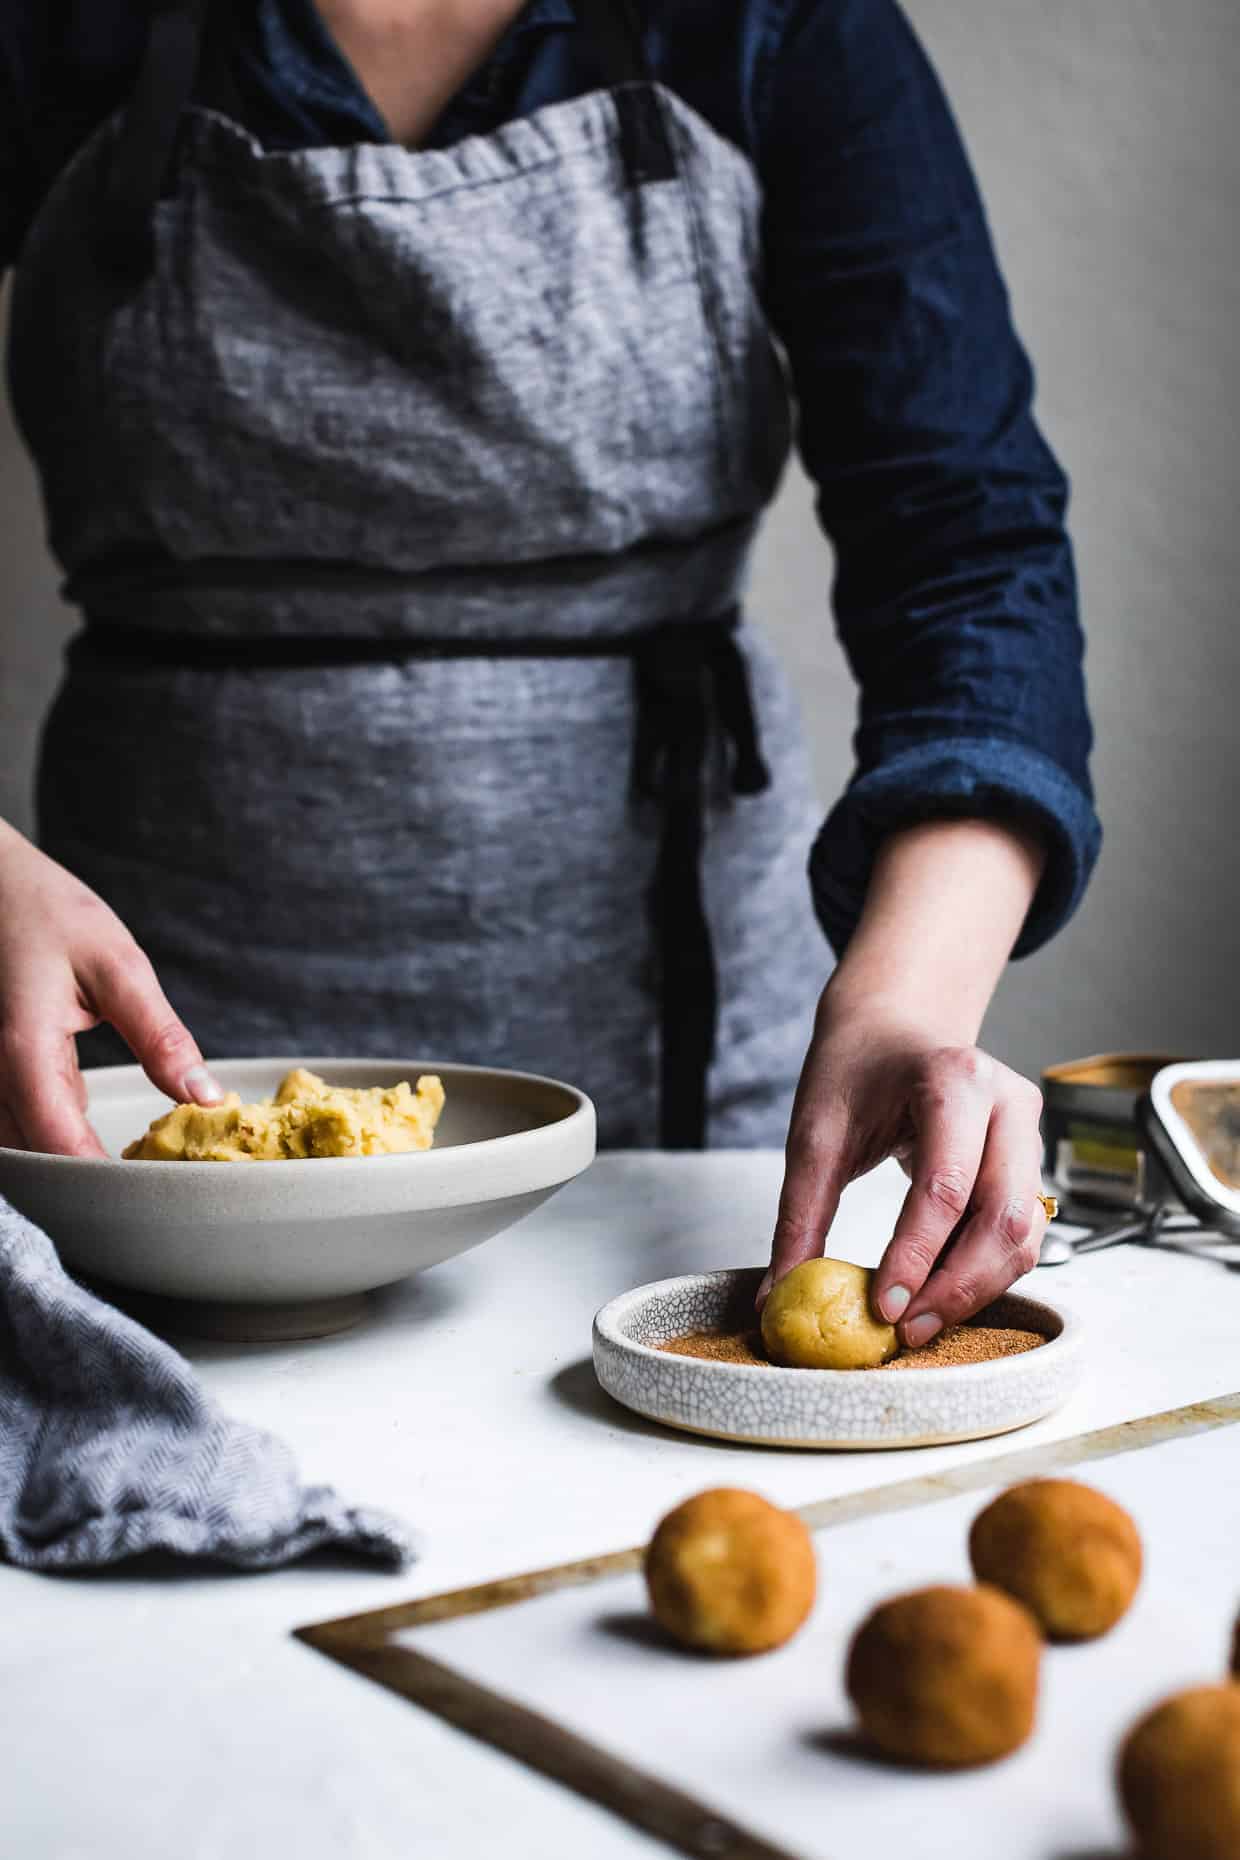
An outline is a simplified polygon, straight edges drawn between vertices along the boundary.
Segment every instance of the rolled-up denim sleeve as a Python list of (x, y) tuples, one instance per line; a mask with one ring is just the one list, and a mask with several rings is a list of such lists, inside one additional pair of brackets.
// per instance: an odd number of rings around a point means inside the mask
[(841, 951), (858, 921), (878, 844), (897, 828), (939, 816), (1002, 818), (1034, 828), (1048, 847), (1046, 872), (1014, 953), (1033, 951), (1062, 925), (1081, 897), (1101, 844), (1087, 763), (1092, 739), (1085, 697), (1074, 563), (1065, 525), (1068, 486), (1032, 415), (1033, 371), (1017, 336), (971, 167), (937, 78), (896, 0), (770, 0), (762, 59), (755, 63), (754, 136), (763, 188), (767, 310), (787, 357), (797, 404), (799, 452), (817, 488), (819, 516), (836, 553), (833, 598), (837, 628), (860, 690), (854, 776), (818, 836), (809, 865), (816, 906), (832, 945)]

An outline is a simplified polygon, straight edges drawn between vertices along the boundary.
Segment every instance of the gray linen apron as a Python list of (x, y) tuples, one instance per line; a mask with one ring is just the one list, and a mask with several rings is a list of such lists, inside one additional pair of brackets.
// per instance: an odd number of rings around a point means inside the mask
[[(789, 402), (758, 299), (759, 191), (749, 162), (678, 98), (645, 78), (632, 23), (602, 0), (584, 5), (608, 86), (443, 150), (380, 145), (268, 152), (233, 119), (222, 63), (202, 56), (202, 0), (176, 0), (157, 12), (138, 92), (56, 180), (27, 239), (15, 279), (9, 364), (15, 409), (42, 476), (52, 544), (86, 617), (45, 731), (38, 792), (41, 844), (109, 901), (151, 956), (169, 995), (208, 1053), (394, 1054), (508, 1065), (571, 1078), (595, 1097), (604, 1145), (779, 1145), (828, 956), (812, 912), (804, 864), (817, 821), (795, 707), (769, 653), (737, 619), (750, 538), (788, 454)], [(88, 1063), (126, 1056), (103, 1028), (82, 1041)]]

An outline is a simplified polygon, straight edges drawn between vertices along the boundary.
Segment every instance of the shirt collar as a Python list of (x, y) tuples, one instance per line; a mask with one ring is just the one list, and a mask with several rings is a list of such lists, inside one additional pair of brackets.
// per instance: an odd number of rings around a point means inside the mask
[(508, 33), (519, 36), (532, 27), (551, 25), (575, 24), (577, 15), (570, 0), (529, 0), (529, 4), (523, 8), (508, 28)]
[(498, 86), (502, 86), (509, 70), (523, 49), (527, 38), (535, 33), (575, 25), (576, 15), (571, 0), (529, 0), (504, 31), (484, 65), (463, 87), (459, 98), (467, 105), (494, 95)]
[[(260, 47), (260, 65), (276, 75), (281, 92), (309, 110), (327, 108), (355, 121), (368, 134), (380, 140), (387, 134), (380, 116), (342, 57), (313, 0), (257, 0), (255, 11)], [(529, 0), (505, 30), (482, 70), (464, 87), (463, 98), (485, 94), (507, 68), (532, 32), (576, 25), (576, 14), (571, 0)]]
[(504, 64), (510, 54), (531, 31), (576, 24), (576, 16), (571, 0), (530, 0), (514, 18), (501, 36), (492, 55), (492, 59)]

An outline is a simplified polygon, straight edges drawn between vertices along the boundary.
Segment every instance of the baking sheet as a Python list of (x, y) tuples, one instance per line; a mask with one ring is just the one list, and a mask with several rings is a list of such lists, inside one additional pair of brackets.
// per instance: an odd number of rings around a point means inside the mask
[(789, 1647), (757, 1660), (719, 1663), (670, 1649), (648, 1625), (640, 1576), (620, 1574), (503, 1609), (394, 1634), (393, 1646), (407, 1645), (502, 1696), (522, 1703), (805, 1860), (846, 1860), (867, 1850), (953, 1856), (955, 1860), (1099, 1860), (1124, 1850), (1112, 1783), (1113, 1756), (1125, 1727), (1167, 1690), (1220, 1677), (1239, 1595), (1234, 1549), (1240, 1535), (1235, 1427), (1224, 1427), (1092, 1464), (1084, 1476), (1133, 1511), (1145, 1537), (1148, 1570), (1134, 1609), (1112, 1635), (1090, 1646), (1047, 1649), (1038, 1730), (1026, 1750), (990, 1769), (957, 1775), (919, 1774), (879, 1764), (853, 1749), (842, 1675), (846, 1645), (857, 1623), (884, 1596), (933, 1581), (969, 1581), (966, 1540), (970, 1520), (998, 1487), (895, 1515), (866, 1517), (817, 1533), (821, 1592), (813, 1618)]

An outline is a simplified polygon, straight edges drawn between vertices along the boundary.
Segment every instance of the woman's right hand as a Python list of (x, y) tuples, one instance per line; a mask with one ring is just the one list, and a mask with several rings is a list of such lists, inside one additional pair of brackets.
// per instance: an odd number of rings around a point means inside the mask
[(73, 1036), (106, 1021), (122, 1036), (155, 1085), (174, 1100), (214, 1103), (223, 1095), (206, 1068), (196, 1042), (170, 1006), (150, 962), (118, 918), (96, 894), (7, 825), (0, 823), (0, 1145), (56, 1154), (99, 1157), (106, 1154), (85, 1114), (86, 1094)]

